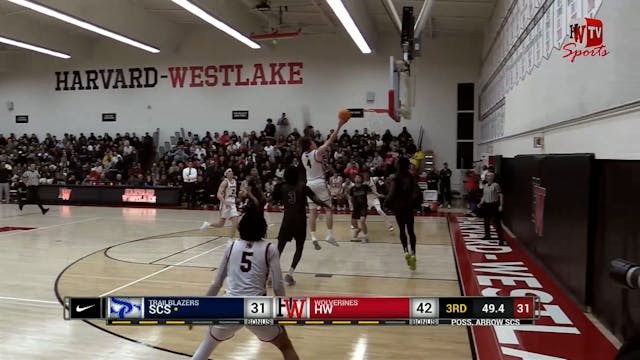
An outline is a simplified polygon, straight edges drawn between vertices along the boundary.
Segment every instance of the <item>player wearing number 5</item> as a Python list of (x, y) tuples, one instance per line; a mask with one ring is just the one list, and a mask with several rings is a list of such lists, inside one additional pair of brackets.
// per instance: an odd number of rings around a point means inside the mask
[[(336, 139), (340, 129), (344, 125), (348, 122), (350, 115), (349, 110), (341, 110), (339, 113), (339, 122), (335, 130), (322, 146), (317, 147), (313, 139), (309, 137), (304, 137), (300, 139), (300, 147), (302, 152), (301, 161), (306, 171), (307, 185), (313, 192), (318, 199), (328, 205), (326, 217), (327, 230), (326, 241), (335, 246), (339, 246), (332, 234), (333, 220), (331, 204), (331, 197), (327, 185), (325, 177), (325, 172), (323, 164), (323, 159), (330, 146)], [(310, 233), (312, 241), (316, 250), (321, 249), (317, 239), (316, 232), (317, 208), (316, 204), (309, 200), (310, 213), (309, 220)]]
[(200, 229), (204, 230), (210, 227), (223, 227), (226, 221), (229, 220), (232, 222), (232, 227), (231, 238), (234, 238), (238, 225), (238, 217), (239, 215), (236, 207), (237, 187), (236, 181), (234, 177), (233, 170), (229, 168), (224, 173), (225, 178), (220, 185), (217, 196), (220, 201), (220, 218), (217, 223), (211, 224), (208, 222), (204, 222)]
[[(268, 242), (263, 240), (267, 230), (267, 224), (262, 213), (257, 211), (252, 211), (245, 214), (239, 224), (239, 230), (240, 238), (230, 244), (223, 255), (216, 277), (205, 296), (216, 296), (226, 278), (227, 284), (225, 295), (243, 297), (266, 296), (266, 278), (270, 275), (273, 281), (273, 288), (276, 296), (285, 296), (285, 292), (281, 270), (278, 250)], [(247, 326), (260, 340), (274, 344), (282, 353), (285, 360), (298, 360), (298, 356), (284, 328), (278, 325), (270, 326)], [(207, 360), (213, 350), (223, 341), (230, 339), (243, 325), (215, 325), (208, 328), (202, 341), (192, 358), (198, 360)]]

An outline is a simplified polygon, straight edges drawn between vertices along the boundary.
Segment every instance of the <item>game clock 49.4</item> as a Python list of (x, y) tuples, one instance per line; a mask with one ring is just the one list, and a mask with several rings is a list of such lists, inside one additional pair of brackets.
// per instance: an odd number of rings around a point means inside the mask
[(475, 302), (474, 304), (476, 308), (475, 311), (479, 318), (510, 318), (514, 316), (514, 303), (513, 299), (507, 298), (502, 298), (496, 297), (494, 298), (485, 298)]
[(505, 307), (503, 303), (498, 305), (491, 303), (486, 303), (482, 308), (482, 312), (488, 314), (492, 314), (497, 313), (504, 314)]

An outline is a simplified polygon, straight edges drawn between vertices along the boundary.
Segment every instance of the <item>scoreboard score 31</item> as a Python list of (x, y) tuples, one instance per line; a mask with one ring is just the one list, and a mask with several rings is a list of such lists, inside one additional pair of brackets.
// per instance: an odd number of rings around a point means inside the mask
[(327, 297), (134, 297), (65, 298), (64, 318), (68, 320), (79, 319), (104, 319), (108, 325), (222, 325), (226, 324), (265, 325), (411, 325), (423, 326), (446, 325), (469, 326), (514, 326), (532, 324), (540, 317), (540, 300), (536, 297)]

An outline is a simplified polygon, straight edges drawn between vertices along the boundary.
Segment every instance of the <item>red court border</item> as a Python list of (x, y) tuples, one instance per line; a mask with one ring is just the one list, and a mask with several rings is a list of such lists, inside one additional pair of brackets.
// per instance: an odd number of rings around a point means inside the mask
[[(470, 234), (481, 232), (483, 225), (482, 218), (448, 216), (448, 222), (462, 291), (464, 296), (478, 296), (492, 288), (501, 296), (509, 296), (512, 291), (519, 290), (521, 295), (541, 295), (543, 308), (547, 307), (554, 316), (543, 316), (531, 327), (527, 330), (508, 327), (495, 328), (491, 326), (472, 327), (470, 331), (477, 360), (496, 360), (529, 359), (552, 360), (560, 359), (591, 360), (609, 360), (614, 358), (616, 349), (557, 284), (537, 263), (532, 260), (517, 241), (505, 232), (507, 246), (501, 247), (497, 245), (497, 241), (484, 242)], [(511, 265), (510, 269), (502, 268), (502, 272), (496, 271), (478, 271), (473, 268), (479, 264), (502, 263), (521, 263), (521, 265)], [(478, 277), (483, 275), (516, 279), (513, 285), (507, 285), (495, 278), (491, 279), (491, 285), (481, 285)], [(459, 219), (463, 222), (465, 230), (461, 230)], [(529, 286), (535, 281), (541, 286)]]
[(6, 226), (2, 226), (4, 227), (0, 227), (0, 232), (5, 232), (16, 231), (20, 230), (21, 231), (32, 230), (36, 228), (30, 227), (24, 227)]

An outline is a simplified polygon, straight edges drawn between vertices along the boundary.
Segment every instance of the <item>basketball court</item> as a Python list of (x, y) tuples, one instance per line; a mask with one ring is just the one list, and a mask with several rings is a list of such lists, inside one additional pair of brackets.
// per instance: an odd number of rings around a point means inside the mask
[[(256, 169), (262, 185), (302, 159), (294, 130), (319, 140), (337, 138), (326, 157), (308, 165), (320, 181), (328, 164), (348, 177), (369, 168), (389, 180), (403, 156), (409, 158), (430, 216), (416, 216), (417, 270), (408, 269), (397, 231), (390, 232), (380, 215), (367, 217), (369, 244), (351, 240), (350, 215), (335, 214), (333, 233), (340, 247), (321, 241), (322, 250), (315, 250), (309, 238), (287, 295), (305, 297), (460, 297), (510, 297), (512, 317), (487, 319), (496, 323), (455, 323), (451, 326), (406, 320), (404, 325), (380, 325), (369, 319), (353, 325), (315, 321), (285, 327), (301, 359), (385, 360), (390, 359), (461, 360), (612, 360), (623, 345), (636, 345), (640, 354), (639, 298), (640, 276), (636, 190), (640, 176), (639, 145), (640, 94), (634, 73), (640, 48), (627, 40), (640, 30), (638, 0), (99, 0), (0, 0), (0, 189), (27, 189), (27, 194), (51, 205), (51, 212), (0, 203), (0, 359), (190, 359), (208, 327), (189, 328), (176, 318), (169, 324), (107, 325), (104, 320), (64, 320), (65, 297), (100, 297), (205, 296), (230, 240), (231, 227), (199, 231), (201, 224), (218, 220), (219, 211), (197, 210), (215, 204), (217, 181), (232, 168), (239, 182)], [(282, 359), (280, 351), (244, 329), (215, 349), (210, 358), (234, 360)], [(267, 212), (267, 240), (275, 243), (283, 213)], [(516, 318), (514, 300), (525, 297), (532, 301), (531, 318)], [(296, 245), (290, 242), (281, 256), (281, 270), (288, 270)], [(481, 216), (493, 217), (506, 234), (504, 239), (482, 222)], [(318, 221), (318, 239), (325, 239), (325, 219)], [(183, 172), (180, 164), (195, 162), (196, 172)], [(227, 187), (226, 205), (237, 200)]]
[[(46, 359), (65, 358), (179, 359), (191, 355), (201, 340), (205, 327), (195, 327), (191, 332), (184, 326), (145, 327), (107, 326), (102, 322), (64, 321), (60, 299), (66, 296), (124, 295), (199, 296), (206, 293), (229, 239), (223, 235), (231, 229), (225, 228), (202, 232), (197, 229), (203, 220), (218, 213), (209, 211), (191, 211), (136, 208), (54, 207), (46, 218), (33, 211), (18, 215), (17, 206), (3, 205), (1, 211), (0, 225), (9, 224), (34, 229), (6, 231), (0, 235), (3, 244), (0, 309), (4, 317), (0, 330), (3, 340), (0, 345), (0, 352), (12, 358)], [(317, 252), (308, 242), (296, 275), (297, 284), (287, 288), (287, 295), (358, 296), (460, 296), (460, 290), (446, 217), (418, 217), (416, 226), (418, 266), (414, 273), (407, 268), (396, 233), (389, 233), (381, 219), (373, 215), (370, 219), (370, 244), (340, 240), (340, 248), (321, 242), (323, 249)], [(301, 357), (308, 359), (382, 359), (412, 357), (424, 353), (435, 359), (468, 359), (472, 356), (467, 330), (463, 327), (352, 326), (336, 327), (298, 326), (287, 329)], [(272, 345), (262, 343), (246, 330), (241, 330), (234, 338), (222, 344), (215, 354), (215, 359), (279, 359), (281, 355)], [(336, 239), (349, 239), (349, 217), (337, 215), (335, 227)], [(274, 238), (279, 228), (280, 214), (270, 212), (268, 238)], [(283, 267), (290, 263), (295, 244), (289, 244), (282, 256)], [(419, 339), (407, 347), (407, 338)], [(319, 224), (319, 235), (323, 236), (324, 225)]]

